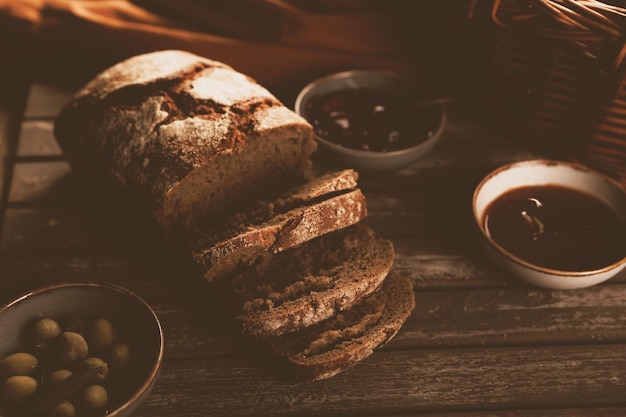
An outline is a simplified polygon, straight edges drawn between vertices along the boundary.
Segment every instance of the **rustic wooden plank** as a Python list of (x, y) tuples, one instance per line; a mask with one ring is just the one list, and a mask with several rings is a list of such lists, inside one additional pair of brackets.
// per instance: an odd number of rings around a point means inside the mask
[(466, 349), (379, 352), (332, 379), (313, 383), (292, 383), (279, 380), (265, 370), (254, 365), (254, 361), (238, 357), (191, 361), (166, 361), (163, 373), (148, 403), (137, 412), (138, 416), (151, 415), (290, 416), (329, 415), (337, 416), (360, 415), (412, 415), (423, 412), (478, 412), (502, 409), (521, 410), (550, 409), (558, 416), (561, 408), (585, 407), (593, 415), (593, 407), (625, 407), (626, 401), (623, 392), (625, 384), (626, 350), (623, 345), (566, 347)]
[(36, 288), (60, 282), (107, 282), (123, 286), (136, 293), (152, 306), (161, 320), (166, 336), (166, 346), (169, 357), (178, 358), (223, 356), (243, 353), (243, 346), (239, 340), (234, 326), (228, 318), (229, 316), (218, 304), (213, 295), (199, 276), (188, 274), (176, 264), (171, 264), (166, 261), (149, 258), (143, 258), (135, 253), (99, 251), (80, 255), (75, 253), (59, 254), (51, 256), (5, 259), (0, 258), (0, 284), (3, 290), (0, 294), (0, 304)]
[(55, 158), (62, 159), (62, 152), (53, 135), (53, 122), (50, 120), (26, 120), (21, 124), (20, 137), (17, 152), (18, 159), (31, 158)]
[[(579, 408), (566, 408), (544, 409), (505, 409), (491, 410), (469, 411), (448, 411), (419, 413), (419, 417), (561, 417), (565, 416), (572, 417), (578, 417), (591, 415), (595, 417), (623, 417), (626, 413), (626, 407), (598, 407), (588, 408), (583, 407)], [(399, 414), (394, 414), (393, 417), (415, 417), (414, 413), (407, 414), (403, 413)], [(390, 414), (382, 415), (377, 413), (375, 414), (368, 414), (367, 417), (390, 417)]]
[(421, 349), (426, 348), (462, 346), (549, 345), (615, 343), (626, 343), (626, 313), (625, 306), (626, 286), (621, 285), (600, 285), (589, 289), (573, 291), (554, 291), (530, 286), (504, 290), (465, 290), (440, 292), (416, 291), (416, 309), (395, 341), (396, 347)]
[(154, 288), (148, 285), (156, 286), (158, 282), (156, 271), (158, 267), (152, 259), (139, 257), (136, 252), (118, 251), (114, 248), (109, 250), (99, 250), (92, 252), (64, 252), (50, 253), (44, 252), (37, 255), (31, 254), (27, 257), (16, 256), (10, 252), (2, 252), (4, 256), (0, 258), (0, 280), (3, 290), (0, 296), (1, 301), (5, 301), (31, 289), (42, 286), (67, 281), (73, 282), (82, 281), (109, 282), (140, 290), (145, 293), (145, 287), (152, 288), (149, 293), (152, 300), (155, 294), (164, 291), (162, 284)]
[(409, 237), (405, 238), (392, 238), (395, 250), (394, 270), (410, 278), (416, 289), (425, 288), (462, 288), (507, 287), (525, 285), (520, 280), (504, 272), (488, 258), (476, 240), (464, 246), (460, 246), (458, 240), (435, 237)]
[(69, 100), (74, 91), (47, 84), (43, 84), (35, 83), (30, 86), (30, 89), (24, 117), (28, 119), (53, 119), (57, 116), (61, 109)]
[(139, 209), (127, 199), (117, 198), (118, 189), (107, 191), (108, 185), (74, 174), (64, 160), (59, 161), (45, 161), (23, 162), (16, 164), (16, 175), (11, 196), (10, 207), (7, 211), (7, 227), (1, 249), (24, 253), (31, 252), (55, 253), (76, 250), (107, 249), (115, 246), (127, 250), (138, 247), (149, 249), (164, 244), (164, 240), (161, 236), (155, 237), (159, 233), (149, 215)]
[[(531, 288), (505, 292), (494, 290), (452, 291), (417, 291), (416, 296), (416, 309), (393, 340), (383, 350), (402, 350), (449, 349), (465, 347), (588, 345), (612, 343), (626, 344), (626, 313), (624, 308), (626, 288), (621, 286), (600, 286), (586, 292), (556, 292)], [(170, 356), (180, 358), (215, 353), (214, 347), (209, 344), (216, 338), (232, 338), (235, 345), (240, 342), (230, 333), (235, 328), (226, 326), (226, 314), (215, 308), (202, 307), (203, 303), (210, 304), (211, 296), (183, 291), (179, 293), (180, 299), (167, 303), (174, 305), (178, 303), (192, 307), (160, 312), (158, 303), (155, 307), (169, 322), (168, 332), (171, 336)], [(154, 301), (163, 302), (162, 296)], [(177, 340), (184, 341), (181, 345), (177, 345)]]
[(10, 186), (13, 173), (12, 166), (17, 147), (20, 125), (26, 102), (30, 72), (27, 66), (16, 62), (12, 54), (7, 54), (5, 63), (0, 70), (0, 238), (1, 240), (4, 223), (4, 215)]
[(65, 204), (75, 198), (75, 190), (69, 184), (72, 180), (69, 175), (72, 170), (65, 161), (46, 161), (42, 162), (25, 162), (14, 164), (14, 176), (8, 198), (8, 204), (35, 204), (37, 205), (54, 203), (59, 204)]
[[(531, 286), (503, 289), (463, 289), (440, 291), (421, 288), (416, 292), (417, 308), (395, 339), (384, 349), (423, 349), (490, 346), (626, 343), (626, 285), (599, 285), (585, 290), (567, 291), (552, 291)], [(207, 289), (202, 289), (199, 277), (187, 275), (175, 265), (170, 265), (170, 274), (156, 260), (136, 258), (122, 253), (116, 254), (81, 257), (74, 255), (66, 257), (65, 261), (45, 259), (8, 263), (4, 276), (20, 277), (24, 276), (39, 277), (39, 284), (47, 278), (53, 282), (58, 279), (78, 280), (101, 279), (140, 289), (155, 303), (154, 307), (168, 321), (168, 331), (171, 336), (170, 354), (181, 359), (189, 355), (196, 357), (216, 353), (211, 344), (216, 341), (207, 335), (217, 332), (229, 332), (220, 326), (224, 316), (221, 310), (210, 310), (214, 303)], [(222, 334), (220, 343), (231, 346), (238, 342), (227, 343), (222, 340), (233, 335)]]
[(79, 251), (98, 248), (102, 249), (116, 247), (123, 241), (111, 231), (106, 229), (105, 225), (98, 223), (94, 217), (88, 214), (84, 210), (55, 207), (46, 207), (44, 208), (9, 208), (6, 213), (6, 221), (3, 239), (0, 250), (18, 253), (46, 253), (50, 255), (59, 252)]
[[(504, 270), (489, 257), (477, 237), (467, 237), (463, 240), (449, 238), (445, 236), (435, 237), (414, 236), (403, 238), (391, 238), (395, 248), (395, 257), (394, 270), (410, 278), (416, 288), (460, 288), (509, 287), (530, 286), (526, 282)], [(609, 280), (606, 284), (626, 283), (626, 269)]]

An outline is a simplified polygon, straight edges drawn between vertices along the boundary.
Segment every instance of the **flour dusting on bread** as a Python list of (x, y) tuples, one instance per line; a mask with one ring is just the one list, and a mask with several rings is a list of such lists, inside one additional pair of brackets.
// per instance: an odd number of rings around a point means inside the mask
[(390, 340), (399, 330), (415, 306), (411, 282), (393, 273), (394, 245), (360, 222), (367, 216), (366, 198), (358, 184), (358, 174), (352, 169), (313, 175), (311, 155), (317, 150), (312, 126), (250, 77), (225, 64), (183, 51), (167, 50), (135, 56), (106, 69), (76, 93), (55, 120), (54, 134), (70, 165), (79, 173), (108, 177), (141, 202), (174, 251), (184, 251), (211, 288), (220, 293), (227, 309), (239, 320), (242, 335), (279, 358), (279, 369), (287, 369), (295, 379), (318, 380), (332, 376), (358, 363)]

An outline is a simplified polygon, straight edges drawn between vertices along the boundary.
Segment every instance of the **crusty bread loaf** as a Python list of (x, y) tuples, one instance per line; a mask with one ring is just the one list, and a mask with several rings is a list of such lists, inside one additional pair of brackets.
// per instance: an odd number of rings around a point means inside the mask
[(255, 203), (243, 206), (229, 216), (220, 217), (218, 224), (209, 224), (207, 232), (197, 231), (199, 237), (191, 243), (190, 251), (194, 259), (201, 267), (208, 282), (241, 266), (251, 264), (264, 253), (277, 253), (327, 233), (355, 224), (364, 218), (367, 213), (365, 197), (356, 186), (357, 174), (352, 169), (329, 173), (309, 180), (286, 191), (280, 195), (269, 200), (260, 200)]
[(384, 345), (395, 336), (415, 308), (415, 300), (412, 284), (408, 279), (392, 272), (385, 280), (378, 290), (348, 310), (341, 312), (326, 320), (293, 333), (286, 334), (264, 340), (268, 350), (277, 359), (277, 363), (286, 376), (298, 380), (318, 380), (328, 378), (356, 364), (372, 354), (374, 350)]
[(77, 170), (100, 177), (104, 172), (116, 180), (128, 194), (138, 195), (172, 244), (191, 258), (207, 281), (222, 293), (224, 301), (235, 311), (247, 340), (268, 348), (297, 379), (325, 379), (357, 363), (395, 335), (415, 306), (411, 282), (389, 273), (393, 263), (393, 245), (359, 223), (367, 214), (366, 199), (357, 185), (357, 172), (347, 170), (311, 177), (311, 156), (316, 147), (311, 126), (253, 80), (226, 65), (182, 51), (159, 51), (130, 58), (100, 73), (74, 96), (56, 118), (54, 134), (69, 162)]
[(356, 225), (324, 235), (277, 254), (263, 257), (252, 267), (242, 268), (217, 280), (216, 287), (241, 324), (243, 334), (255, 337), (275, 336), (299, 330), (328, 318), (340, 311), (347, 309), (379, 287), (391, 269), (394, 259), (394, 250), (391, 242), (376, 236), (373, 230), (362, 224)]
[(70, 163), (78, 169), (92, 169), (109, 172), (130, 190), (146, 197), (154, 216), (169, 236), (185, 235), (198, 220), (226, 212), (234, 204), (246, 198), (251, 198), (275, 182), (306, 176), (310, 167), (310, 156), (315, 150), (312, 128), (306, 121), (280, 103), (272, 94), (253, 80), (224, 64), (181, 51), (168, 50), (150, 53), (129, 58), (102, 72), (77, 93), (71, 102), (63, 108), (55, 122), (55, 135)]

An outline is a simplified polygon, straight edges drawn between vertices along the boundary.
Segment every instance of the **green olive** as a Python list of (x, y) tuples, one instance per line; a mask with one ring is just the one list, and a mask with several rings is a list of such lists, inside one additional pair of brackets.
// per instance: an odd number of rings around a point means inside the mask
[(71, 368), (87, 358), (88, 354), (88, 346), (86, 341), (82, 335), (78, 333), (70, 331), (65, 331), (55, 339), (55, 349), (54, 354), (56, 358), (61, 366)]
[(95, 351), (102, 351), (111, 347), (116, 340), (116, 330), (111, 321), (103, 318), (98, 318), (89, 323), (86, 333), (86, 338), (91, 349)]
[(100, 383), (106, 379), (108, 375), (108, 366), (106, 362), (101, 359), (97, 357), (90, 357), (81, 362), (80, 367), (81, 368), (85, 367), (89, 367), (100, 368), (100, 370), (94, 378), (94, 381)]
[(108, 394), (105, 388), (100, 385), (89, 385), (80, 390), (76, 398), (76, 404), (79, 409), (86, 412), (96, 412), (104, 410), (106, 408), (108, 401)]
[(31, 329), (29, 335), (31, 343), (36, 346), (40, 345), (49, 341), (55, 338), (61, 333), (61, 329), (57, 321), (47, 318), (43, 318), (36, 321), (33, 325)]
[(16, 375), (8, 378), (0, 387), (0, 401), (4, 404), (11, 406), (21, 406), (26, 404), (35, 397), (38, 386), (37, 382), (32, 376)]
[(38, 358), (29, 353), (23, 352), (20, 352), (9, 355), (0, 361), (0, 382), (12, 376), (21, 375), (34, 375), (39, 365)]
[(131, 350), (129, 345), (125, 343), (118, 343), (112, 347), (110, 354), (109, 361), (109, 366), (112, 371), (118, 373), (122, 373), (128, 369), (131, 359)]
[(73, 404), (67, 400), (64, 400), (53, 407), (44, 415), (47, 417), (74, 417), (76, 414), (76, 410)]
[(46, 383), (52, 385), (57, 384), (62, 382), (70, 376), (72, 375), (72, 371), (65, 369), (59, 369), (54, 371), (49, 374), (46, 380)]

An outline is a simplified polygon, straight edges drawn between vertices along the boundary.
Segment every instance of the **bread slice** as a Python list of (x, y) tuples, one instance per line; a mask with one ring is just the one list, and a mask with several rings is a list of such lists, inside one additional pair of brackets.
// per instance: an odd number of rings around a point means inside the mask
[(244, 335), (255, 337), (275, 336), (301, 329), (326, 319), (341, 311), (349, 308), (357, 302), (377, 289), (392, 268), (394, 257), (393, 243), (375, 235), (373, 230), (362, 224), (358, 224), (322, 236), (275, 255), (266, 256), (253, 267), (240, 269), (217, 280), (216, 285), (226, 305), (232, 309), (241, 326), (241, 330)]
[(378, 290), (350, 309), (340, 313), (327, 320), (299, 331), (263, 340), (264, 345), (276, 360), (276, 364), (287, 377), (299, 380), (318, 380), (331, 377), (356, 364), (372, 354), (374, 350), (384, 345), (395, 336), (415, 308), (415, 300), (412, 284), (408, 279), (392, 272), (385, 280)]
[(105, 70), (84, 86), (62, 110), (55, 121), (55, 136), (72, 167), (81, 171), (106, 172), (147, 203), (147, 208), (173, 241), (183, 240), (198, 220), (228, 212), (233, 205), (247, 199), (254, 199), (267, 187), (290, 178), (304, 178), (311, 169), (310, 157), (316, 148), (312, 128), (304, 119), (285, 106), (268, 91), (249, 77), (224, 64), (183, 51), (165, 50), (134, 56)]
[(241, 210), (226, 217), (219, 218), (217, 223), (207, 226), (208, 231), (197, 231), (199, 237), (191, 242), (190, 249), (192, 257), (202, 270), (206, 280), (211, 281), (217, 277), (243, 266), (252, 265), (264, 252), (277, 253), (330, 232), (355, 224), (364, 218), (367, 213), (365, 196), (356, 186), (357, 174), (353, 169), (325, 174), (291, 189), (272, 199), (259, 201), (254, 204), (244, 206)]

